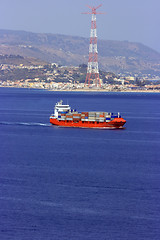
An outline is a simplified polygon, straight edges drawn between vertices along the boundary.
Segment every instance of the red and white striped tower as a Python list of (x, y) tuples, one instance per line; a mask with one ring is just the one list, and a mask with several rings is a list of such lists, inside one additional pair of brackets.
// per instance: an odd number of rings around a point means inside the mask
[(88, 12), (83, 14), (92, 14), (91, 27), (90, 37), (89, 52), (89, 56), (87, 72), (85, 83), (86, 84), (90, 85), (90, 81), (91, 82), (98, 86), (98, 84), (101, 88), (101, 82), (99, 77), (98, 60), (97, 40), (97, 36), (96, 21), (96, 14), (104, 14), (102, 13), (97, 13), (96, 10), (100, 7), (102, 6), (102, 4), (97, 7), (92, 7), (87, 5), (92, 11), (93, 12)]

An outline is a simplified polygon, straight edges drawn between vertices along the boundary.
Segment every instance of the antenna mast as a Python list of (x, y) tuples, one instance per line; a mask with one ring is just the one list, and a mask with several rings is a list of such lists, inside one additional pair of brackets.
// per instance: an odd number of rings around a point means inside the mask
[(85, 85), (86, 84), (90, 85), (91, 80), (92, 82), (92, 83), (98, 86), (98, 84), (101, 88), (101, 81), (99, 77), (98, 60), (97, 40), (97, 36), (96, 19), (96, 14), (105, 14), (103, 13), (97, 13), (96, 10), (103, 5), (101, 3), (100, 5), (96, 7), (92, 7), (88, 5), (86, 6), (89, 7), (92, 11), (93, 12), (82, 13), (85, 14), (92, 14), (91, 25), (90, 39), (89, 50), (89, 57), (88, 62), (87, 73), (85, 81)]

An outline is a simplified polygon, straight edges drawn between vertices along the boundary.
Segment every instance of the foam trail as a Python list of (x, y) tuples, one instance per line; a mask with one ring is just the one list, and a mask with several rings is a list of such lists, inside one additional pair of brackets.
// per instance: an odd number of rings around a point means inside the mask
[(15, 125), (16, 127), (16, 125), (31, 126), (42, 126), (47, 127), (51, 125), (49, 124), (41, 123), (37, 123), (29, 122), (31, 123), (27, 122), (29, 123), (25, 122), (0, 122), (0, 125)]

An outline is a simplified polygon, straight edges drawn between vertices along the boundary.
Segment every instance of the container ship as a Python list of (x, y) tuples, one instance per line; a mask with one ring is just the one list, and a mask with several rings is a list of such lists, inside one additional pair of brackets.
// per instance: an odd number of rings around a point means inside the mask
[(120, 113), (115, 114), (108, 112), (79, 112), (74, 109), (70, 109), (72, 108), (68, 105), (64, 105), (62, 100), (58, 102), (57, 102), (54, 109), (54, 113), (50, 116), (50, 123), (54, 125), (68, 127), (92, 128), (123, 128), (123, 125), (127, 122), (121, 117)]

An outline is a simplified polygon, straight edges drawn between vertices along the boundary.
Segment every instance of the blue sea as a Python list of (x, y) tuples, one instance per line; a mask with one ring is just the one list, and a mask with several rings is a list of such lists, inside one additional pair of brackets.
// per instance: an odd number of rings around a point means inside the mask
[[(51, 92), (43, 90), (38, 90), (7, 88), (0, 88), (0, 240), (134, 240), (160, 240), (160, 93), (100, 93), (94, 92), (90, 93), (74, 92)], [(79, 111), (95, 111), (120, 112), (122, 116), (126, 120), (125, 129), (117, 130), (70, 128), (59, 127), (50, 125), (49, 116), (53, 111), (55, 103), (61, 99)]]

